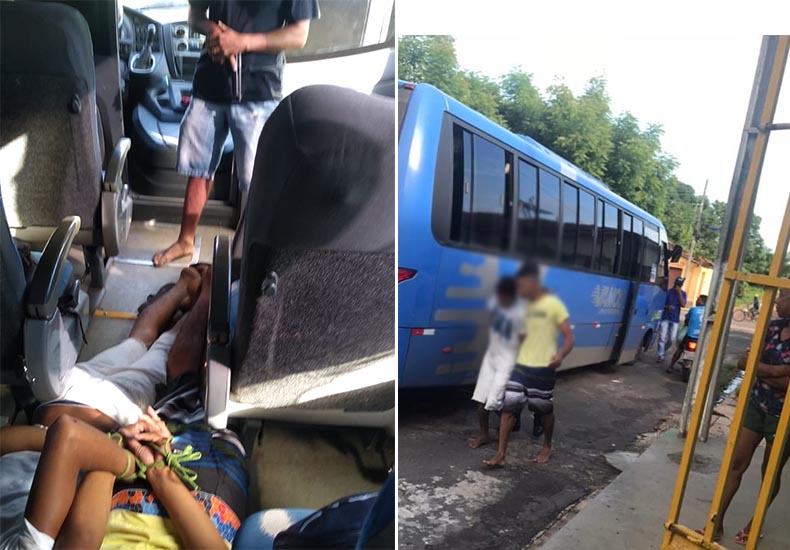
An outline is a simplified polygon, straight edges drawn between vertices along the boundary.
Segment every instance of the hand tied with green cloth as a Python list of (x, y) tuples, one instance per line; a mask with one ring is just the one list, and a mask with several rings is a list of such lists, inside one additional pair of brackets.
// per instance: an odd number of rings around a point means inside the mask
[[(192, 445), (187, 445), (183, 450), (171, 449), (172, 435), (161, 447), (151, 442), (145, 444), (164, 458), (149, 464), (144, 464), (142, 460), (127, 449), (128, 461), (126, 469), (116, 477), (124, 482), (131, 482), (137, 479), (147, 479), (147, 471), (159, 467), (166, 466), (172, 470), (190, 490), (196, 491), (200, 489), (197, 483), (197, 473), (184, 465), (183, 462), (194, 462), (202, 459), (202, 453), (193, 449)], [(118, 441), (119, 445), (123, 445), (123, 436), (119, 433), (108, 433), (108, 437)], [(133, 460), (136, 466), (136, 470), (132, 472)]]

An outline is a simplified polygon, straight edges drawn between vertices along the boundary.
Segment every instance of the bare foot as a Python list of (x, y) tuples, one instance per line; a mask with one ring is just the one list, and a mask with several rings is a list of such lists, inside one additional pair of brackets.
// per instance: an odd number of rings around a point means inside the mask
[(177, 259), (188, 255), (192, 255), (194, 251), (194, 243), (179, 240), (163, 251), (156, 253), (153, 257), (153, 262), (154, 266), (159, 267), (163, 266)]
[(488, 468), (499, 468), (504, 467), (505, 463), (505, 456), (501, 454), (497, 453), (492, 459), (486, 460), (483, 461), (483, 465)]
[(538, 456), (534, 460), (534, 462), (542, 464), (548, 462), (551, 452), (551, 447), (544, 446)]
[(468, 445), (471, 449), (475, 449), (485, 445), (490, 442), (490, 438), (486, 436), (487, 437), (481, 436), (477, 436), (468, 440)]

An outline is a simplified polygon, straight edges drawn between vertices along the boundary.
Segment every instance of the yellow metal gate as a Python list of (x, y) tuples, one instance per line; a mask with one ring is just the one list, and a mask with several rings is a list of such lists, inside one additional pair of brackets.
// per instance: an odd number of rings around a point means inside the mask
[[(699, 389), (694, 403), (663, 539), (662, 550), (700, 548), (721, 550), (726, 547), (712, 541), (718, 523), (728, 474), (732, 466), (734, 453), (755, 375), (764, 337), (778, 289), (790, 289), (790, 279), (779, 277), (790, 240), (790, 178), (787, 183), (788, 197), (777, 197), (778, 201), (786, 200), (783, 223), (768, 276), (740, 272), (745, 241), (758, 188), (761, 169), (771, 130), (790, 129), (789, 124), (774, 124), (773, 119), (790, 48), (790, 36), (766, 36), (763, 41), (741, 148), (741, 155), (732, 186), (740, 186), (738, 203), (733, 211), (738, 213), (731, 219), (734, 229), (727, 256), (734, 268), (726, 269), (727, 263), (720, 264), (724, 270), (720, 301), (717, 305), (714, 322), (699, 379)], [(737, 281), (744, 281), (764, 287), (764, 299), (755, 331), (731, 429), (727, 441), (715, 490), (713, 495), (704, 535), (678, 523), (697, 440), (703, 418), (706, 398), (713, 389), (715, 359), (724, 343), (723, 336), (732, 308)], [(790, 389), (789, 387), (757, 503), (747, 549), (754, 550), (757, 546), (771, 492), (779, 472), (780, 457), (790, 435)]]

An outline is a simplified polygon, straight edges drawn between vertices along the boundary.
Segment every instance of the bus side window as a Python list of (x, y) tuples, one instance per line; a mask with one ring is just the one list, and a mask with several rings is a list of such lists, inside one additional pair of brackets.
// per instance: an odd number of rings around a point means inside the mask
[(642, 265), (643, 243), (643, 224), (642, 220), (638, 218), (633, 218), (632, 259), (629, 276), (635, 279), (639, 279)]
[(623, 211), (622, 216), (622, 246), (619, 270), (619, 274), (622, 276), (629, 277), (632, 267), (634, 244), (632, 229), (633, 217)]
[(605, 273), (613, 273), (615, 268), (616, 255), (617, 251), (618, 223), (618, 212), (617, 208), (610, 204), (606, 203), (604, 209), (604, 217), (602, 247), (601, 262), (601, 270)]
[(472, 231), (471, 238), (471, 243), (486, 248), (499, 250), (504, 248), (505, 231), (506, 227), (505, 219), (506, 199), (507, 167), (505, 150), (485, 139), (475, 135), (473, 139)]
[(588, 268), (592, 268), (593, 264), (593, 251), (595, 227), (595, 199), (591, 194), (579, 188), (579, 233), (575, 264), (580, 267)]
[(535, 166), (520, 160), (519, 165), (517, 219), (517, 235), (516, 246), (519, 253), (528, 256), (532, 256), (535, 250), (536, 224), (538, 209), (538, 170)]
[(472, 206), (472, 135), (456, 124), (454, 131), (453, 186), (453, 198), (450, 237), (453, 241), (468, 243), (470, 239)]
[(660, 267), (660, 253), (658, 229), (655, 225), (648, 223), (644, 223), (645, 247), (642, 265), (642, 281), (654, 283), (658, 274)]
[(563, 216), (562, 221), (563, 225), (562, 233), (563, 233), (561, 253), (561, 262), (566, 265), (573, 265), (576, 257), (578, 229), (578, 191), (576, 187), (568, 183), (564, 183), (563, 190)]
[(597, 270), (602, 270), (602, 264), (601, 262), (603, 245), (604, 225), (604, 204), (602, 200), (596, 198), (596, 235), (594, 259), (594, 264), (593, 268)]
[(559, 231), (560, 197), (560, 180), (558, 176), (541, 169), (539, 181), (540, 190), (539, 201), (537, 252), (537, 257), (548, 259), (555, 259), (557, 255)]

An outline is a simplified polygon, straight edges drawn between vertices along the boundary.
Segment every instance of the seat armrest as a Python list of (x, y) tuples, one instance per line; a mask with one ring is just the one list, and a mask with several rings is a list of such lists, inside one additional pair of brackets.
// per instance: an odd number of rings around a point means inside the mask
[(48, 240), (27, 291), (26, 312), (29, 318), (49, 320), (55, 314), (59, 298), (57, 290), (68, 255), (73, 242), (81, 226), (81, 219), (77, 216), (70, 216), (63, 219), (55, 231)]
[(131, 142), (129, 138), (121, 137), (113, 150), (113, 154), (108, 163), (104, 178), (103, 190), (112, 192), (119, 191), (123, 186), (123, 171), (130, 148)]
[(208, 344), (228, 345), (230, 341), (230, 303), (231, 269), (230, 239), (226, 236), (215, 236), (214, 245), (211, 284), (208, 330)]
[(232, 356), (230, 337), (230, 285), (231, 281), (230, 262), (230, 239), (226, 236), (216, 236), (214, 242), (208, 327), (207, 332), (207, 353), (204, 395), (204, 404), (207, 423), (217, 429), (225, 428), (227, 424), (231, 374), (230, 367)]

